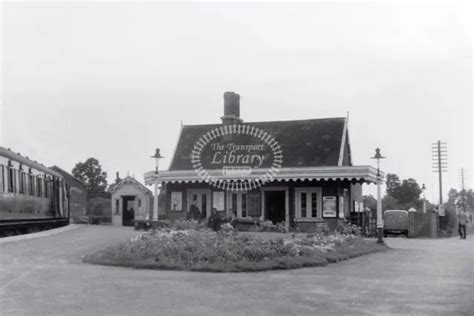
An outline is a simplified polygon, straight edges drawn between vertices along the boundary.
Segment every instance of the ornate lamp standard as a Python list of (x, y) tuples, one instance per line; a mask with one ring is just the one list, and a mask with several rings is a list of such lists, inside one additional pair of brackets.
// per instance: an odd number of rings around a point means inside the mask
[(158, 221), (158, 196), (160, 192), (160, 188), (158, 179), (159, 167), (159, 159), (164, 158), (160, 153), (160, 149), (156, 147), (155, 154), (150, 158), (155, 158), (155, 174), (156, 176), (154, 186), (154, 191), (153, 216), (152, 220), (154, 221)]
[(380, 152), (380, 148), (376, 148), (374, 157), (371, 157), (371, 159), (376, 159), (377, 161), (377, 242), (380, 243), (384, 243), (383, 238), (383, 225), (382, 210), (381, 189), (381, 184), (382, 180), (380, 174), (380, 160), (387, 158), (382, 156)]

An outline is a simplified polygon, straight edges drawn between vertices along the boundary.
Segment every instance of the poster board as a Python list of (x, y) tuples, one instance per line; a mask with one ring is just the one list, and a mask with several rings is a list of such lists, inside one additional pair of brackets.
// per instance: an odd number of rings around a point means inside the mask
[(171, 192), (171, 210), (177, 212), (182, 211), (182, 192)]
[(438, 215), (441, 216), (445, 216), (445, 210), (444, 205), (439, 205), (438, 210)]
[(336, 200), (336, 196), (324, 196), (323, 199), (323, 217), (330, 218), (336, 218), (337, 216)]
[(248, 202), (248, 208), (249, 216), (254, 217), (260, 217), (261, 215), (261, 193), (257, 191), (258, 192), (250, 192), (247, 194)]
[(224, 204), (225, 206), (224, 199), (224, 191), (214, 191), (213, 194), (213, 208), (216, 208), (217, 211), (224, 211), (225, 209)]

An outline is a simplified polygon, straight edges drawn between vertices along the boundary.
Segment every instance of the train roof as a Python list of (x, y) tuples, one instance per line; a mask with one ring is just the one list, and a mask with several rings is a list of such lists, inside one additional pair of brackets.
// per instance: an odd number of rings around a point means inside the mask
[(5, 157), (20, 163), (23, 165), (28, 166), (35, 169), (43, 172), (47, 174), (55, 176), (55, 177), (64, 178), (61, 174), (37, 162), (32, 160), (27, 157), (25, 157), (18, 153), (15, 153), (9, 149), (3, 148), (5, 147), (0, 146), (0, 157)]

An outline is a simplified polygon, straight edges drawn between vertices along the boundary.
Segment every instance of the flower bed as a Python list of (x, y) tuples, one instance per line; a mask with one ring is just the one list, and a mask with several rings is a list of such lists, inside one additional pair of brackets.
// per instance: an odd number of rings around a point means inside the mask
[(329, 263), (379, 251), (386, 250), (385, 246), (378, 245), (373, 241), (368, 241), (354, 235), (337, 233), (328, 236), (321, 234), (310, 234), (297, 238), (287, 238), (263, 239), (250, 236), (242, 236), (235, 232), (230, 225), (224, 225), (224, 229), (217, 233), (198, 226), (197, 229), (187, 229), (189, 225), (185, 225), (181, 223), (173, 228), (166, 228), (135, 236), (128, 242), (115, 246), (85, 257), (84, 262), (91, 263), (139, 268), (223, 272), (260, 271), (278, 269), (291, 269), (304, 267), (323, 266)]

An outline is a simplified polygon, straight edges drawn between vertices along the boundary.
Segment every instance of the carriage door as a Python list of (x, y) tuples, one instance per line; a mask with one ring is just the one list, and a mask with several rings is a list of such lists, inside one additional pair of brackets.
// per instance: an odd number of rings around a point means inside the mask
[(207, 219), (210, 215), (211, 205), (211, 194), (210, 190), (206, 189), (192, 189), (188, 190), (188, 209), (187, 211), (189, 212), (190, 207), (193, 202), (197, 202), (197, 206), (202, 215), (206, 217)]

